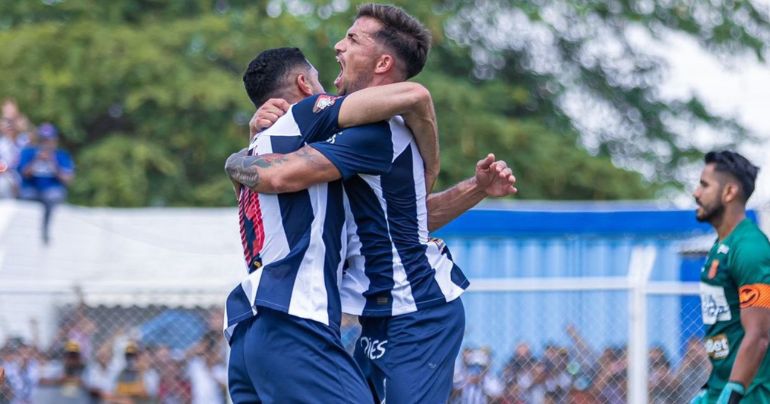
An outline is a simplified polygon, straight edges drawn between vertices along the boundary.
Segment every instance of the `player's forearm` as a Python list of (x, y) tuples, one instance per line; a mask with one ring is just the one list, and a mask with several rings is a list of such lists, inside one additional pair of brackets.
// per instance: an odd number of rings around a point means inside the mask
[(429, 194), (432, 189), (440, 170), (439, 141), (438, 134), (437, 121), (432, 101), (429, 96), (426, 102), (422, 102), (414, 109), (409, 112), (403, 114), (406, 125), (410, 128), (413, 133), (425, 166), (426, 189)]
[(464, 212), (476, 205), (486, 197), (485, 191), (478, 186), (475, 177), (473, 177), (462, 181), (454, 186), (442, 192), (431, 194), (427, 197), (428, 225), (428, 230), (433, 231), (445, 225), (457, 217)]
[(418, 83), (408, 82), (397, 83), (366, 88), (352, 93), (346, 97), (341, 106), (338, 117), (338, 125), (343, 128), (386, 120), (396, 115), (407, 113), (431, 101), (430, 94), (426, 88)]
[(730, 375), (729, 380), (740, 383), (747, 389), (753, 380), (767, 352), (770, 338), (766, 333), (747, 333), (742, 341), (738, 352)]
[(263, 193), (275, 193), (284, 192), (274, 177), (276, 174), (275, 166), (285, 162), (286, 158), (282, 155), (273, 154), (256, 156), (249, 156), (243, 151), (233, 154), (228, 158), (225, 165), (225, 169), (230, 179), (247, 187), (256, 192)]

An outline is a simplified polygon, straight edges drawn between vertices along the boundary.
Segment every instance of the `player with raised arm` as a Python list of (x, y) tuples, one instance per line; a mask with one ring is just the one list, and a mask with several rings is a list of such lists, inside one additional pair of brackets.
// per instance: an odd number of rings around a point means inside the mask
[[(292, 184), (281, 191), (292, 192), (317, 184), (343, 178), (350, 208), (348, 226), (348, 268), (342, 281), (342, 304), (344, 312), (361, 316), (362, 334), (356, 346), (355, 358), (380, 398), (392, 403), (445, 403), (451, 390), (453, 368), (464, 334), (464, 311), (459, 297), (469, 284), (462, 272), (453, 262), (446, 246), (439, 240), (429, 238), (427, 231), (443, 225), (487, 196), (504, 196), (515, 192), (513, 174), (503, 161), (495, 161), (492, 154), (478, 163), (475, 176), (441, 193), (427, 196), (423, 161), (411, 135), (396, 116), (389, 123), (392, 133), (392, 148), (385, 150), (392, 162), (391, 171), (378, 175), (353, 173), (345, 162), (350, 155), (344, 136), (310, 144), (301, 152), (269, 157), (281, 160), (279, 164), (265, 166), (264, 160), (254, 159), (244, 166), (241, 154), (232, 155), (228, 163), (230, 178), (242, 183), (241, 178), (259, 178), (261, 183), (243, 184), (258, 192), (274, 192), (267, 185), (274, 176)], [(430, 35), (422, 25), (402, 10), (392, 6), (369, 4), (359, 8), (358, 16), (344, 39), (335, 46), (342, 71), (335, 82), (340, 94), (354, 94), (357, 90), (403, 81), (418, 73), (424, 65), (430, 45)]]
[[(287, 402), (320, 403), (364, 403), (372, 401), (372, 395), (359, 368), (345, 351), (341, 343), (339, 330), (341, 315), (339, 285), (346, 248), (342, 230), (345, 221), (344, 198), (341, 181), (331, 181), (308, 187), (302, 191), (278, 195), (258, 194), (248, 188), (238, 189), (240, 224), (248, 275), (228, 296), (225, 315), (225, 331), (231, 346), (228, 381), (231, 396), (234, 403), (283, 403)], [(284, 159), (272, 153), (288, 153), (302, 149), (303, 145), (336, 136), (350, 154), (347, 168), (356, 173), (381, 174), (390, 170), (391, 162), (377, 151), (392, 149), (392, 142), (388, 125), (382, 122), (341, 130), (341, 127), (384, 118), (401, 113), (416, 121), (414, 128), (428, 139), (436, 139), (435, 119), (429, 93), (417, 83), (404, 83), (382, 87), (348, 97), (324, 95), (315, 70), (297, 48), (279, 48), (263, 52), (251, 62), (244, 76), (244, 84), (255, 106), (269, 98), (280, 96), (295, 103), (286, 115), (252, 141), (245, 158), (260, 159), (260, 166), (267, 168), (284, 163)], [(272, 186), (279, 190), (288, 185), (272, 182)], [(247, 183), (261, 183), (259, 177), (252, 177)]]

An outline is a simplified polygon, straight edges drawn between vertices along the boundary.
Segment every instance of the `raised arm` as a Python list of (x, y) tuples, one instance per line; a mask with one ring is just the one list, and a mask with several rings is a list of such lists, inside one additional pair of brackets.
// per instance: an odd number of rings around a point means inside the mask
[(494, 154), (489, 154), (477, 163), (474, 177), (469, 178), (442, 192), (431, 194), (427, 197), (428, 225), (428, 230), (433, 231), (443, 226), (477, 204), (488, 196), (499, 197), (514, 194), (518, 191), (514, 186), (515, 180), (511, 170), (505, 161), (495, 161)]

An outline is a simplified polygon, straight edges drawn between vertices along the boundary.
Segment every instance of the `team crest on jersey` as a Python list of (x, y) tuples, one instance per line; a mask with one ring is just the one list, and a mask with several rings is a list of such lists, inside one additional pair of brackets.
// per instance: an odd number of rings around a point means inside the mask
[(325, 95), (319, 95), (314, 105), (313, 110), (314, 113), (317, 113), (333, 105), (339, 97), (335, 96)]
[(714, 259), (712, 262), (707, 275), (709, 280), (710, 279), (714, 279), (716, 276), (718, 271), (719, 261), (720, 260)]

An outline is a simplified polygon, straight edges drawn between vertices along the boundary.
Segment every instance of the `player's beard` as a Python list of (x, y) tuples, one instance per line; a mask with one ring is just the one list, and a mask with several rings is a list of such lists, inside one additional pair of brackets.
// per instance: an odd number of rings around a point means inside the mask
[(356, 76), (349, 82), (343, 84), (338, 93), (338, 95), (348, 95), (354, 92), (368, 87), (372, 81), (374, 76), (373, 72), (369, 71), (367, 72), (361, 72)]
[(714, 223), (720, 219), (723, 215), (725, 210), (725, 205), (719, 202), (716, 206), (710, 207), (705, 206), (698, 203), (698, 206), (701, 208), (702, 212), (700, 215), (696, 209), (696, 219), (700, 222), (705, 222)]

